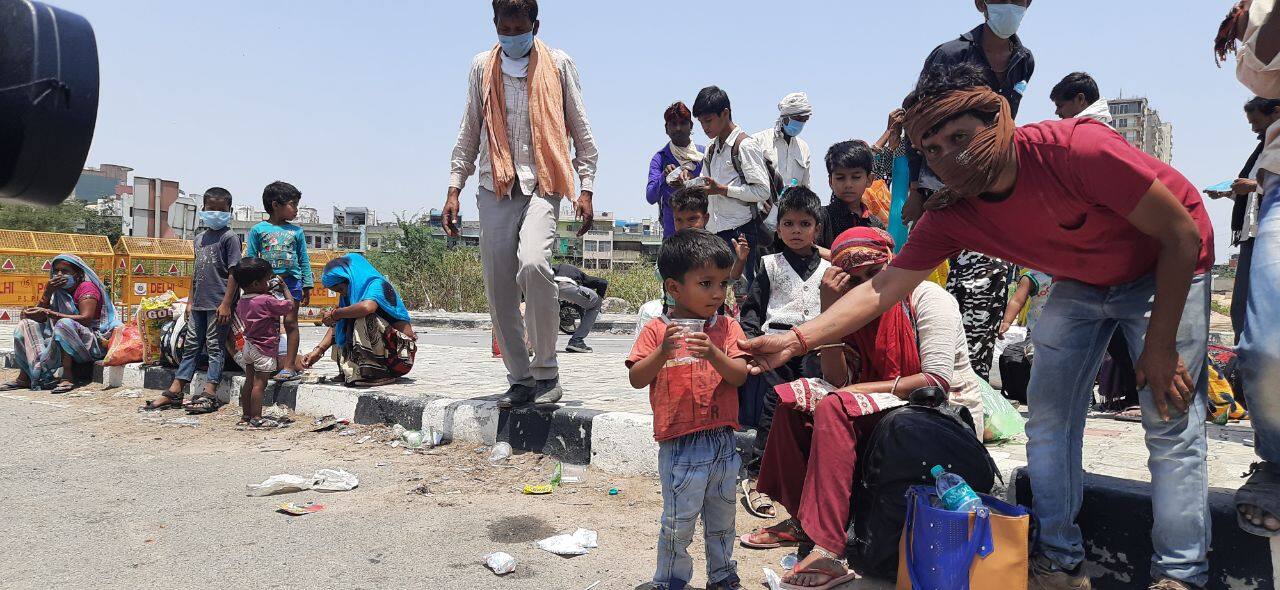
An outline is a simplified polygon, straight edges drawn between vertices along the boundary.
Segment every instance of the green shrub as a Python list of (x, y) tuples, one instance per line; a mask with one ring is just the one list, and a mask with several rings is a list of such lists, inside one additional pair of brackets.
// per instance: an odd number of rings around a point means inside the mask
[(430, 226), (419, 219), (397, 219), (402, 234), (382, 249), (368, 252), (369, 259), (398, 289), (410, 309), (443, 309), (451, 311), (486, 312), (488, 308), (485, 294), (482, 267), (478, 249), (461, 247), (449, 249), (442, 237), (432, 235)]
[[(441, 309), (457, 312), (487, 312), (489, 308), (485, 291), (481, 259), (477, 248), (460, 246), (449, 249), (443, 236), (433, 235), (432, 227), (420, 218), (398, 218), (401, 235), (386, 241), (384, 248), (367, 252), (368, 259), (396, 286), (410, 309)], [(643, 303), (660, 297), (661, 290), (652, 262), (643, 262), (624, 269), (600, 270), (585, 270), (590, 274), (603, 277), (610, 282), (607, 296), (623, 298), (628, 304), (627, 312), (635, 312)]]

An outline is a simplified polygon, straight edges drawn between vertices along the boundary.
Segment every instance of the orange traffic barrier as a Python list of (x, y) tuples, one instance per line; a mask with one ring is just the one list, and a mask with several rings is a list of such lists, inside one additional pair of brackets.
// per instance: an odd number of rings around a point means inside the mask
[(118, 291), (112, 283), (113, 253), (109, 239), (105, 236), (36, 232), (20, 230), (0, 230), (0, 321), (16, 321), (22, 309), (36, 305), (40, 299), (52, 268), (52, 261), (55, 256), (66, 253), (77, 255), (93, 268), (111, 291)]

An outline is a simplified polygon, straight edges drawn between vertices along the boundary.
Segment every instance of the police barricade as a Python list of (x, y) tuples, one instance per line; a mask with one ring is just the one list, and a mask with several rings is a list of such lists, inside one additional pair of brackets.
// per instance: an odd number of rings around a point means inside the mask
[(308, 249), (308, 256), (311, 263), (314, 285), (310, 299), (310, 305), (299, 308), (299, 321), (318, 324), (321, 320), (326, 309), (332, 309), (338, 306), (339, 294), (323, 286), (321, 279), (323, 269), (328, 262), (345, 254), (345, 251), (316, 249)]
[(0, 230), (0, 322), (18, 321), (22, 309), (36, 305), (40, 300), (51, 271), (54, 257), (60, 254), (72, 254), (79, 257), (92, 267), (112, 292), (118, 291), (112, 281), (112, 264), (113, 254), (110, 242), (106, 236), (38, 232), (18, 230)]
[(181, 299), (189, 296), (194, 264), (194, 254), (191, 240), (122, 236), (115, 245), (115, 265), (114, 274), (118, 292), (119, 310), (125, 320), (131, 318), (135, 309), (144, 298), (163, 294), (171, 290)]

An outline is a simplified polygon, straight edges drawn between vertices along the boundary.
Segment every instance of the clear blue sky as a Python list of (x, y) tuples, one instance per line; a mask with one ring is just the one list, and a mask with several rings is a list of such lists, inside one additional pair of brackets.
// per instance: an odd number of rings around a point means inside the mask
[[(463, 106), (470, 57), (495, 43), (489, 3), (483, 0), (339, 2), (335, 0), (180, 2), (153, 0), (52, 0), (54, 4), (87, 16), (96, 27), (102, 65), (102, 92), (98, 126), (88, 162), (133, 165), (137, 174), (179, 180), (184, 190), (198, 192), (216, 184), (229, 188), (239, 202), (258, 202), (263, 185), (277, 178), (295, 183), (326, 220), (330, 204), (370, 206), (384, 218), (442, 206), (450, 158)], [(656, 214), (642, 197), (649, 158), (665, 141), (660, 113), (675, 99), (691, 102), (700, 87), (717, 83), (731, 95), (736, 121), (753, 133), (773, 123), (778, 98), (791, 91), (807, 90), (816, 110), (803, 135), (813, 148), (817, 192), (828, 194), (820, 158), (829, 144), (848, 138), (876, 139), (884, 128), (885, 117), (911, 87), (929, 50), (975, 26), (981, 19), (969, 0), (894, 0), (890, 2), (710, 0), (696, 3), (544, 0), (540, 38), (574, 56), (580, 70), (588, 111), (601, 151), (595, 208), (634, 217)], [(1094, 74), (1106, 97), (1146, 95), (1174, 129), (1174, 164), (1200, 188), (1235, 176), (1255, 143), (1240, 108), (1249, 95), (1234, 79), (1233, 62), (1218, 70), (1211, 59), (1211, 40), (1229, 0), (1040, 0), (1032, 5), (1020, 34), (1036, 56), (1037, 68), (1019, 117), (1022, 123), (1054, 117), (1048, 91), (1063, 75), (1079, 69)], [(1219, 261), (1225, 261), (1230, 204), (1210, 203), (1218, 231)], [(474, 216), (474, 177), (463, 197), (464, 216)]]

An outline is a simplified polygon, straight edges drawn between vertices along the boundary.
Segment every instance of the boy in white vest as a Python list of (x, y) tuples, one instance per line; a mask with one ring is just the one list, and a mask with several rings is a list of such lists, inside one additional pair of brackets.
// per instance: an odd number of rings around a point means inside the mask
[[(745, 333), (750, 337), (787, 331), (818, 316), (821, 311), (819, 289), (823, 275), (830, 264), (820, 256), (815, 244), (820, 235), (823, 216), (821, 200), (805, 185), (787, 188), (778, 206), (777, 236), (781, 246), (778, 253), (761, 257), (747, 297), (740, 311), (740, 322)], [(778, 400), (774, 386), (804, 377), (821, 377), (821, 371), (817, 362), (802, 357), (793, 359), (776, 370), (776, 374), (754, 377), (741, 389), (745, 397), (758, 396), (761, 409), (755, 442), (756, 456), (747, 466), (752, 481), (759, 468), (758, 459), (763, 453)], [(747, 484), (743, 490), (754, 515), (773, 517), (773, 506)]]

